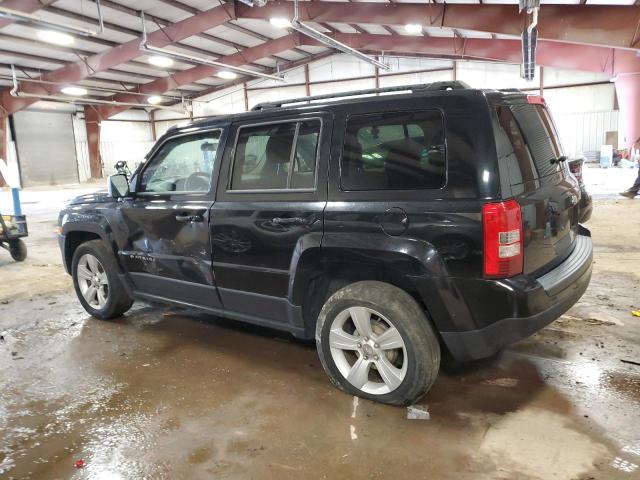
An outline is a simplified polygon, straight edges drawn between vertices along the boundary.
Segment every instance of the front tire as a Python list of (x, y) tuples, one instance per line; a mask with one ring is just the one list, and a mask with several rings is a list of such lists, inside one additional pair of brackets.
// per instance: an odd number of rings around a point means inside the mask
[(27, 256), (27, 247), (24, 241), (20, 239), (9, 242), (9, 251), (11, 256), (15, 261), (20, 262), (24, 261)]
[(438, 339), (421, 306), (404, 290), (386, 283), (375, 281), (364, 281), (351, 284), (339, 290), (326, 301), (319, 315), (316, 330), (316, 344), (321, 363), (333, 384), (347, 393), (383, 403), (398, 405), (408, 405), (416, 402), (428, 391), (435, 381), (439, 368), (441, 354)]
[(120, 317), (132, 306), (133, 300), (126, 291), (118, 275), (118, 269), (114, 256), (101, 240), (93, 240), (82, 244), (75, 250), (72, 262), (72, 273), (74, 287), (79, 300), (86, 311), (93, 317), (104, 320)]

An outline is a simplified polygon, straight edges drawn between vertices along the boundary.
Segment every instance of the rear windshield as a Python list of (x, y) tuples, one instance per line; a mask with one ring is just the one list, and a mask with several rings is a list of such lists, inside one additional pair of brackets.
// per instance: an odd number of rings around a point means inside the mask
[(538, 173), (538, 177), (545, 177), (561, 171), (561, 162), (552, 162), (563, 155), (561, 146), (556, 131), (555, 127), (547, 110), (543, 105), (535, 104), (524, 104), (520, 105), (512, 105), (510, 109), (523, 135), (525, 141)]

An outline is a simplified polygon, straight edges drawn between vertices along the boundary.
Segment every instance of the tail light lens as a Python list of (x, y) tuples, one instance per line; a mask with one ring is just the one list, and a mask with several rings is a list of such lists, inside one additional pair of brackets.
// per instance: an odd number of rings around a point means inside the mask
[(484, 253), (484, 277), (489, 278), (508, 278), (522, 273), (523, 269), (522, 219), (520, 206), (514, 199), (505, 202), (493, 203), (487, 203), (483, 205)]

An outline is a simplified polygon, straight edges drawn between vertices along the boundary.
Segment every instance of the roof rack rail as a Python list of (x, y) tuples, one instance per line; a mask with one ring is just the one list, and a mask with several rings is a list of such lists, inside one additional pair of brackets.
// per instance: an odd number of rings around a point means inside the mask
[(506, 88), (504, 89), (499, 89), (500, 92), (517, 93), (524, 93), (521, 89), (517, 88)]
[(409, 91), (416, 92), (433, 91), (454, 90), (467, 89), (471, 87), (462, 81), (442, 81), (432, 83), (378, 88), (329, 94), (301, 97), (279, 101), (259, 103), (252, 108), (253, 111), (270, 109), (282, 107), (284, 105), (289, 105), (303, 103), (309, 103), (317, 101), (337, 99), (338, 98), (371, 95), (379, 93), (398, 92)]

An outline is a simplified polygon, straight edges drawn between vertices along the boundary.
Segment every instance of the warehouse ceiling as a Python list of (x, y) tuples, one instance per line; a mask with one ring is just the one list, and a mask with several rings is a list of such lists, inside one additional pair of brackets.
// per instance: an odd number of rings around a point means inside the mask
[[(150, 94), (163, 104), (175, 103), (184, 98), (190, 99), (255, 78), (200, 63), (198, 59), (213, 60), (267, 74), (277, 73), (335, 53), (334, 49), (278, 23), (293, 16), (293, 2), (284, 0), (270, 1), (263, 7), (251, 7), (243, 3), (205, 0), (100, 0), (100, 8), (105, 30), (94, 36), (72, 35), (71, 43), (42, 37), (42, 24), (0, 18), (0, 86), (2, 90), (2, 108), (9, 114), (44, 98), (60, 96), (63, 88), (71, 86), (86, 88), (92, 98), (147, 105)], [(518, 60), (519, 38), (526, 19), (518, 10), (517, 1), (502, 0), (454, 1), (439, 3), (390, 1), (342, 2), (313, 0), (300, 3), (300, 19), (313, 28), (370, 55), (388, 54), (509, 61)], [(550, 64), (566, 55), (568, 68), (582, 68), (575, 60), (576, 47), (581, 46), (592, 61), (584, 69), (619, 72), (613, 68), (614, 60), (627, 71), (635, 69), (635, 51), (638, 47), (638, 24), (640, 13), (637, 0), (571, 0), (548, 3), (542, 0), (539, 21), (539, 55)], [(100, 28), (96, 0), (3, 0), (0, 7), (20, 11), (49, 22), (96, 31)], [(164, 63), (138, 47), (144, 34), (140, 11), (144, 11), (148, 44), (184, 55)], [(104, 105), (100, 107), (102, 116), (110, 116), (129, 107)], [(13, 64), (23, 97), (11, 95)]]

